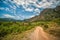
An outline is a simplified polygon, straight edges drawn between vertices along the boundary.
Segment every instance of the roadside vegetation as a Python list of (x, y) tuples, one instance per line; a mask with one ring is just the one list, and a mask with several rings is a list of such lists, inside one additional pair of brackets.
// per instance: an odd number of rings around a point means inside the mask
[(50, 34), (56, 36), (56, 37), (60, 37), (60, 20), (59, 22), (60, 19), (54, 19), (56, 20), (48, 21), (40, 21), (28, 22), (0, 22), (0, 40), (3, 40), (1, 39), (11, 34), (15, 34), (14, 35), (23, 33), (24, 32), (30, 30), (35, 27), (38, 26), (43, 27), (44, 30)]

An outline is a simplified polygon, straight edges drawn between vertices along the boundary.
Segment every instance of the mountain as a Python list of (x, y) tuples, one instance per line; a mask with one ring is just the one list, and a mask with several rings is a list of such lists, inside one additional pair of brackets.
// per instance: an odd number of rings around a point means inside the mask
[(10, 18), (0, 18), (0, 21), (14, 21), (14, 19)]
[(21, 22), (23, 20), (18, 20), (11, 18), (0, 18), (0, 22), (3, 21), (20, 21)]
[(43, 10), (40, 14), (41, 15), (39, 15), (27, 20), (28, 21), (40, 21), (40, 20), (44, 21), (48, 21), (53, 20), (59, 18), (60, 18), (60, 6), (55, 7), (57, 8), (47, 8)]

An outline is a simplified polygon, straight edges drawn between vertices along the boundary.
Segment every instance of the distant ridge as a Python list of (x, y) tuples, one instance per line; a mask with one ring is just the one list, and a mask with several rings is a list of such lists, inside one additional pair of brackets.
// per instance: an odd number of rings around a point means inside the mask
[(2, 22), (7, 21), (7, 22), (10, 21), (15, 21), (13, 22), (17, 21), (21, 21), (23, 20), (18, 20), (11, 18), (0, 18), (0, 22), (4, 21)]

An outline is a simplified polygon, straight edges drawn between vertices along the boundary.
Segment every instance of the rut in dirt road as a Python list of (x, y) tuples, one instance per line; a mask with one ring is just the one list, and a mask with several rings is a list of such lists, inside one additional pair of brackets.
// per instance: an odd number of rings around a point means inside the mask
[(55, 38), (51, 37), (46, 33), (44, 31), (41, 27), (35, 27), (37, 28), (33, 31), (35, 32), (32, 32), (30, 36), (30, 40), (55, 40)]

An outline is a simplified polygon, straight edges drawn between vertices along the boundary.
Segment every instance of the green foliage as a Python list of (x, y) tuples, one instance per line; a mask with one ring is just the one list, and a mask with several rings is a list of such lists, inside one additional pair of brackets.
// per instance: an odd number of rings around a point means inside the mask
[(20, 33), (26, 31), (27, 30), (31, 30), (29, 29), (33, 28), (33, 24), (32, 26), (31, 23), (18, 22), (0, 22), (0, 37), (3, 37), (8, 34), (13, 33)]

